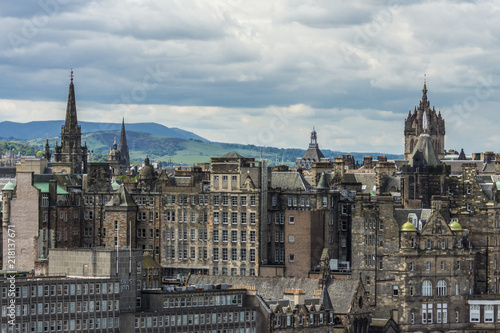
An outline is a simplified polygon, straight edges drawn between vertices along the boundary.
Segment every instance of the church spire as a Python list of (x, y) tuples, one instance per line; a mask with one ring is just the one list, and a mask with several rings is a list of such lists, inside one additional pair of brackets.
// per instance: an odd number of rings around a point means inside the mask
[(424, 74), (424, 84), (422, 92), (423, 92), (422, 101), (423, 105), (426, 105), (427, 103), (427, 96), (426, 79), (426, 74)]
[(76, 105), (74, 88), (73, 79), (73, 70), (71, 70), (71, 79), (69, 89), (68, 97), (66, 114), (65, 125), (64, 127), (68, 130), (77, 128), (77, 116)]
[(130, 161), (128, 144), (127, 143), (125, 127), (124, 122), (124, 118), (122, 118), (122, 123), (121, 134), (118, 149), (120, 151), (120, 155), (122, 160), (122, 162), (126, 167), (130, 166)]

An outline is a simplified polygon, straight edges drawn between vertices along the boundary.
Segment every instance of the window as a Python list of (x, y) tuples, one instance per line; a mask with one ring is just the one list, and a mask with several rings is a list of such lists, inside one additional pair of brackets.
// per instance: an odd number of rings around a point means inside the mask
[(328, 198), (326, 197), (322, 197), (322, 205), (323, 207), (327, 207), (328, 203)]
[(414, 263), (412, 260), (410, 263), (410, 271), (414, 271), (415, 267)]
[(411, 324), (415, 324), (415, 314), (416, 313), (412, 312), (410, 314), (410, 322)]
[(476, 304), (472, 304), (471, 306), (470, 304), (470, 322), (480, 322), (480, 306)]
[(214, 224), (218, 224), (219, 222), (219, 212), (214, 212), (213, 215), (213, 222)]
[(223, 261), (227, 261), (228, 259), (228, 250), (227, 248), (223, 248), (222, 251), (222, 259)]
[(394, 296), (398, 296), (399, 292), (398, 285), (393, 285), (392, 288), (392, 295)]
[[(256, 256), (256, 252), (255, 249), (250, 249), (250, 262), (255, 262), (256, 257), (254, 256)], [(250, 275), (254, 275), (256, 273), (252, 274), (252, 268), (250, 271)]]
[(241, 217), (240, 215), (241, 220), (241, 224), (246, 224), (247, 222), (247, 216), (246, 212), (241, 212)]
[(237, 176), (235, 175), (233, 175), (231, 179), (233, 180), (231, 181), (237, 181)]
[(240, 260), (242, 261), (246, 261), (247, 259), (247, 250), (243, 248), (243, 249), (240, 250), (240, 258), (241, 256)]
[(431, 304), (422, 304), (422, 323), (425, 324), (432, 324), (433, 320), (433, 305)]
[(445, 261), (441, 261), (441, 270), (445, 270), (446, 264), (445, 266)]
[(242, 206), (246, 206), (247, 204), (247, 197), (245, 196), (241, 196), (240, 199), (240, 205)]
[(250, 231), (250, 242), (255, 242), (256, 234), (256, 232), (254, 231)]
[(289, 216), (289, 224), (294, 224), (295, 222), (294, 216)]
[(250, 214), (250, 224), (255, 224), (256, 220), (256, 213), (252, 212)]
[(447, 285), (445, 281), (443, 280), (439, 280), (437, 284), (437, 295), (440, 296), (446, 296), (447, 294)]
[(427, 249), (431, 249), (432, 247), (432, 240), (428, 239), (427, 242)]
[(422, 296), (432, 296), (432, 283), (430, 281), (426, 280), (422, 282)]
[(222, 205), (224, 206), (228, 206), (228, 197), (227, 195), (223, 195), (222, 198)]
[(213, 248), (213, 259), (214, 261), (218, 261), (219, 259), (219, 249), (217, 248)]
[(236, 243), (237, 241), (237, 230), (232, 230), (231, 233), (231, 242)]
[(238, 217), (238, 213), (236, 212), (232, 212), (231, 215), (231, 223), (233, 224), (237, 224)]
[(228, 230), (222, 230), (222, 241), (224, 242), (228, 242)]
[(494, 309), (493, 305), (485, 305), (484, 308), (484, 322), (486, 323), (490, 323), (494, 321)]
[(255, 206), (256, 204), (256, 197), (255, 195), (251, 195), (250, 198), (250, 204), (251, 206)]
[(294, 235), (289, 235), (289, 243), (294, 243)]
[(277, 196), (272, 196), (272, 205), (274, 208), (277, 204)]
[(426, 270), (430, 270), (431, 268), (431, 263), (432, 262), (428, 261), (426, 263)]
[(241, 230), (240, 239), (241, 242), (244, 243), (246, 242), (246, 230)]
[(438, 303), (437, 306), (437, 314), (436, 312), (437, 317), (436, 319), (437, 323), (447, 323), (447, 304), (445, 303)]
[(294, 262), (294, 254), (289, 254), (289, 262)]

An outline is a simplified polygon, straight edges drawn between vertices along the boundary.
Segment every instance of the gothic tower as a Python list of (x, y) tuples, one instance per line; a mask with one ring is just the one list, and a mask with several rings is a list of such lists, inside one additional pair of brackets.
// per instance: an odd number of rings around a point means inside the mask
[(124, 123), (124, 119), (122, 119), (122, 123), (121, 134), (118, 149), (120, 153), (121, 159), (121, 163), (125, 168), (125, 170), (129, 168), (130, 166), (129, 148), (128, 148), (125, 129)]
[(81, 127), (78, 125), (74, 87), (73, 80), (73, 71), (71, 71), (71, 80), (69, 89), (65, 123), (61, 129), (61, 144), (59, 147), (56, 142), (54, 153), (53, 172), (55, 174), (82, 174), (87, 172), (87, 145), (81, 146)]
[(423, 96), (417, 109), (416, 105), (412, 114), (410, 109), (408, 116), (405, 121), (405, 127), (404, 131), (405, 139), (405, 145), (404, 156), (405, 160), (410, 160), (414, 149), (420, 135), (425, 132), (429, 134), (434, 150), (440, 159), (444, 157), (445, 153), (444, 146), (445, 126), (445, 122), (440, 113), (436, 113), (435, 107), (430, 108), (430, 103), (427, 99), (427, 92), (426, 83), (424, 80), (423, 92)]

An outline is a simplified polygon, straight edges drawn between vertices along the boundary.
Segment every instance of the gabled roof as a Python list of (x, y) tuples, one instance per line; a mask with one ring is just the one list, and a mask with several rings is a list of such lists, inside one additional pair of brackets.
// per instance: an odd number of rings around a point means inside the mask
[(284, 190), (305, 190), (312, 189), (312, 187), (299, 172), (272, 172), (271, 177), (271, 188), (280, 188)]
[(222, 156), (224, 158), (239, 158), (237, 159), (245, 158), (243, 156), (235, 152), (231, 152), (229, 153), (228, 153)]
[(330, 280), (327, 285), (327, 290), (330, 297), (330, 301), (333, 306), (335, 313), (345, 314), (349, 313), (350, 308), (359, 286), (360, 281), (357, 279), (351, 279), (347, 280)]
[(111, 200), (105, 205), (108, 207), (136, 207), (137, 205), (126, 189), (124, 185), (122, 184), (118, 190), (117, 193), (113, 194), (112, 200)]

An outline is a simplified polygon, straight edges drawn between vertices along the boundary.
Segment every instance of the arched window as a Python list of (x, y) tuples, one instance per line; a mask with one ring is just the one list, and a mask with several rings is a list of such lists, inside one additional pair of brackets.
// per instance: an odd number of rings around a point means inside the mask
[(447, 285), (445, 281), (443, 280), (439, 280), (437, 284), (437, 295), (440, 296), (446, 296), (447, 294)]
[(432, 296), (432, 283), (430, 281), (426, 280), (422, 282), (422, 296)]

